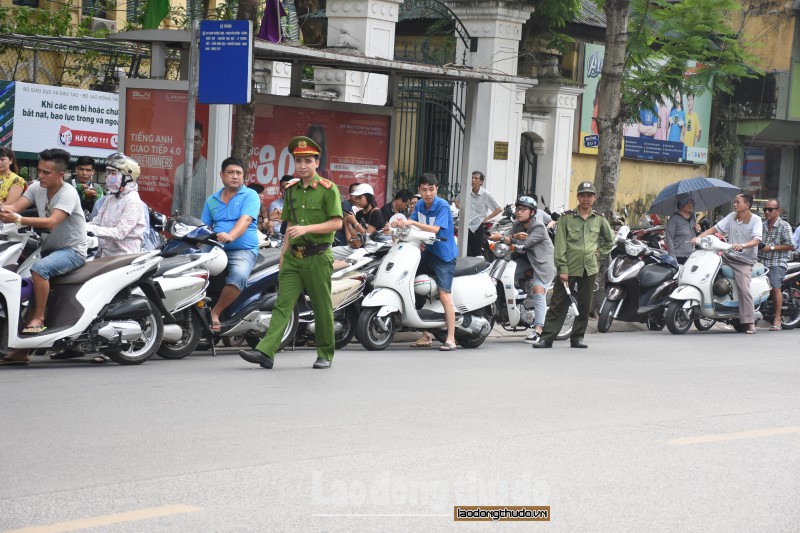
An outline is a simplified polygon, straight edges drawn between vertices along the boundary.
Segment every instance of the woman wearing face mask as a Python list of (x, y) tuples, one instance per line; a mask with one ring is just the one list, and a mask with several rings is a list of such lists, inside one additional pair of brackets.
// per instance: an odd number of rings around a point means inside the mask
[(115, 153), (106, 158), (106, 195), (97, 215), (87, 226), (87, 231), (98, 237), (99, 243), (98, 257), (104, 257), (142, 252), (143, 248), (143, 235), (146, 228), (143, 205), (138, 193), (137, 181), (140, 173), (139, 165), (135, 161), (121, 153)]
[(14, 154), (11, 149), (4, 147), (0, 147), (0, 203), (13, 203), (22, 196), (26, 183), (24, 179), (16, 174), (18, 170)]

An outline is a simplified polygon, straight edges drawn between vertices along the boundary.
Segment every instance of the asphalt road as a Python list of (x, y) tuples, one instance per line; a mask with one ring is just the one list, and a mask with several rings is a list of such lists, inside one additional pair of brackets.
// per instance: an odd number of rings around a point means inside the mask
[[(280, 354), (271, 372), (246, 364), (229, 349), (215, 358), (204, 352), (179, 361), (153, 360), (135, 367), (37, 359), (29, 368), (1, 368), (3, 460), (0, 466), (0, 531), (45, 526), (34, 531), (49, 532), (88, 528), (92, 531), (485, 531), (487, 527), (607, 531), (800, 531), (800, 357), (797, 331), (745, 335), (716, 330), (679, 336), (635, 331), (588, 335), (589, 350), (575, 350), (564, 341), (551, 350), (534, 350), (515, 339), (491, 339), (480, 349), (443, 353), (394, 345), (384, 352), (366, 352), (355, 344), (338, 352), (331, 371), (311, 370), (316, 355), (308, 349)], [(545, 524), (470, 524), (453, 521), (453, 505), (550, 505), (551, 521)]]

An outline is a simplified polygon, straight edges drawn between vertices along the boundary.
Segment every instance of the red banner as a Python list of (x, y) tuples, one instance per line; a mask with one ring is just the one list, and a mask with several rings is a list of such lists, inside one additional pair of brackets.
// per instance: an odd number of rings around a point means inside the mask
[[(170, 214), (171, 210), (175, 175), (176, 170), (184, 164), (185, 131), (187, 104), (187, 92), (150, 89), (128, 89), (126, 96), (125, 139), (125, 153), (140, 164), (141, 175), (138, 181), (140, 196), (148, 206), (161, 213)], [(203, 143), (200, 153), (204, 165), (207, 154), (208, 124), (209, 105), (198, 104), (195, 109), (195, 120), (202, 125)], [(207, 191), (208, 195), (213, 191)]]
[(59, 139), (70, 139), (70, 142), (63, 143), (65, 146), (99, 148), (113, 150), (117, 150), (118, 135), (108, 133), (92, 131), (84, 131), (72, 129), (66, 126), (62, 125), (59, 131)]
[(345, 200), (350, 183), (367, 183), (372, 186), (379, 206), (384, 204), (387, 187), (387, 175), (390, 117), (386, 116), (272, 105), (258, 105), (256, 113), (253, 150), (249, 164), (247, 182), (256, 182), (265, 187), (265, 195), (269, 203), (280, 195), (280, 177), (294, 174), (294, 160), (288, 152), (287, 145), (294, 136), (305, 135), (316, 140), (322, 149), (318, 173), (337, 184)]

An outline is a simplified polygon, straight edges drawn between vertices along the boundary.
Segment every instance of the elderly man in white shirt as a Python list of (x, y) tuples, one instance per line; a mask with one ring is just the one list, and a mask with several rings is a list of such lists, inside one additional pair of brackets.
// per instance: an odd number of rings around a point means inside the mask
[[(472, 195), (471, 210), (469, 214), (468, 225), (469, 232), (468, 237), (467, 256), (482, 256), (484, 244), (486, 239), (483, 223), (495, 217), (502, 211), (501, 207), (491, 194), (483, 187), (485, 180), (485, 175), (479, 171), (473, 171), (471, 182), (472, 187), (470, 194)], [(455, 204), (460, 210), (460, 202), (456, 198)], [(490, 214), (487, 215), (488, 210), (492, 210)]]

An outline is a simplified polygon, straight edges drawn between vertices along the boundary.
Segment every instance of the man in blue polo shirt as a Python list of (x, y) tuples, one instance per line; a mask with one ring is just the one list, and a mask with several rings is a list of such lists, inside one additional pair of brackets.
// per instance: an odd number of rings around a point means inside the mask
[[(448, 202), (438, 196), (438, 181), (435, 175), (427, 173), (420, 177), (418, 190), (422, 201), (417, 202), (414, 212), (408, 220), (398, 221), (397, 226), (407, 226), (412, 225), (424, 231), (434, 232), (440, 240), (426, 246), (421, 259), (419, 271), (433, 276), (437, 284), (439, 297), (445, 312), (445, 320), (447, 327), (447, 340), (439, 349), (443, 351), (456, 350), (455, 331), (455, 313), (451, 291), (458, 251), (454, 235), (453, 219)], [(416, 347), (426, 347), (432, 344), (429, 332), (423, 332), (422, 336), (411, 346)]]
[(228, 272), (223, 289), (217, 302), (211, 310), (211, 329), (215, 332), (220, 332), (220, 315), (240, 295), (255, 264), (258, 251), (257, 221), (260, 209), (260, 201), (257, 193), (244, 185), (244, 166), (241, 160), (235, 157), (229, 157), (222, 162), (220, 177), (224, 187), (206, 200), (201, 217), (204, 223), (212, 228), (217, 234), (217, 241), (223, 244), (228, 260)]

